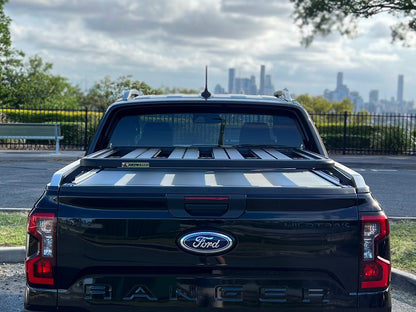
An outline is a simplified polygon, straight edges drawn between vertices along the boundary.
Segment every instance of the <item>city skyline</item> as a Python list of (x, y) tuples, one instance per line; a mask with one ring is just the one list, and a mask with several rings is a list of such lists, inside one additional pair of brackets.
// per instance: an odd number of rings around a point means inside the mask
[(215, 87), (215, 93), (220, 94), (220, 93), (237, 94), (268, 95), (272, 95), (276, 91), (272, 83), (272, 79), (270, 74), (266, 74), (266, 68), (264, 64), (260, 66), (259, 86), (257, 89), (256, 76), (251, 74), (249, 78), (245, 77), (236, 77), (236, 68), (228, 68), (228, 87), (227, 91), (219, 83)]
[(290, 1), (270, 0), (214, 0), (210, 2), (208, 15), (206, 1), (196, 0), (125, 1), (121, 0), (105, 1), (91, 0), (87, 1), (63, 0), (50, 1), (38, 0), (13, 0), (5, 4), (5, 12), (12, 20), (10, 27), (14, 47), (25, 52), (27, 56), (39, 55), (46, 62), (54, 63), (53, 73), (66, 77), (69, 81), (85, 90), (108, 75), (113, 79), (121, 76), (132, 75), (132, 79), (143, 81), (155, 88), (164, 87), (175, 87), (200, 90), (204, 85), (204, 66), (209, 65), (209, 87), (212, 91), (218, 82), (228, 91), (227, 68), (239, 68), (235, 76), (249, 78), (254, 72), (258, 89), (260, 87), (259, 66), (264, 63), (276, 89), (287, 88), (295, 94), (320, 95), (325, 88), (335, 89), (334, 80), (337, 72), (344, 72), (344, 77), (350, 89), (359, 92), (366, 100), (371, 90), (378, 89), (380, 98), (387, 99), (397, 96), (397, 75), (405, 76), (403, 96), (408, 102), (416, 99), (416, 76), (413, 68), (416, 52), (416, 42), (408, 42), (409, 47), (391, 44), (390, 25), (395, 22), (395, 17), (387, 14), (380, 14), (373, 18), (359, 20), (357, 34), (353, 40), (334, 33), (326, 37), (318, 37), (308, 49), (300, 45), (301, 35), (291, 16), (294, 7)]
[[(380, 99), (378, 89), (373, 89), (368, 92), (368, 100), (365, 100), (361, 94), (357, 91), (351, 90), (344, 81), (344, 72), (337, 72), (336, 79), (336, 86), (334, 90), (324, 89), (322, 94), (312, 94), (312, 96), (323, 96), (328, 100), (332, 102), (337, 101), (341, 101), (346, 98), (354, 104), (355, 112), (365, 110), (374, 113), (403, 113), (416, 112), (415, 101), (409, 101), (404, 98), (405, 77), (401, 73), (397, 78), (397, 86), (396, 97), (387, 98)], [(255, 75), (251, 75), (250, 78), (246, 78), (236, 77), (236, 68), (228, 68), (228, 91), (218, 83), (215, 87), (214, 92), (218, 94), (239, 94), (262, 95), (272, 95), (276, 91), (273, 86), (271, 75), (266, 73), (266, 66), (260, 64), (259, 87), (257, 88)], [(292, 94), (295, 97), (301, 94)]]

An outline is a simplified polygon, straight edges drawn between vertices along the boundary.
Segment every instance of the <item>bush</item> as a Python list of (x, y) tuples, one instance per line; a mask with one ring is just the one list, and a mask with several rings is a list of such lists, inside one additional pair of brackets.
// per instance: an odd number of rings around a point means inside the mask
[(380, 131), (375, 134), (372, 141), (371, 140), (370, 148), (376, 151), (395, 153), (394, 154), (404, 153), (415, 149), (414, 137), (413, 137), (405, 131), (399, 127), (385, 127), (384, 131)]
[[(85, 111), (79, 110), (81, 111), (49, 110), (41, 110), (19, 109), (0, 109), (0, 113), (7, 122), (35, 123), (62, 122), (85, 122)], [(87, 116), (89, 121), (100, 120), (104, 113), (97, 111), (89, 111)]]
[[(61, 143), (68, 146), (75, 146), (82, 147), (84, 146), (85, 124), (84, 122), (62, 122), (61, 125), (61, 134), (64, 138)], [(90, 142), (96, 131), (99, 123), (88, 123), (87, 132), (87, 144)]]
[[(65, 137), (60, 143), (64, 146), (69, 147), (84, 148), (85, 122), (86, 112), (81, 110), (76, 111), (66, 110), (41, 110), (19, 109), (0, 109), (0, 114), (1, 122), (16, 123), (58, 123), (61, 127), (61, 135)], [(88, 111), (87, 114), (88, 121), (87, 134), (87, 143), (94, 134), (103, 115), (103, 112), (95, 111)], [(25, 145), (55, 145), (55, 141), (53, 140), (48, 141), (42, 140), (18, 140)], [(15, 144), (10, 140), (8, 140), (0, 143)]]
[(414, 151), (416, 147), (415, 142), (415, 136), (398, 126), (383, 126), (361, 125), (347, 125), (346, 132), (345, 147), (344, 144), (344, 125), (336, 125), (322, 125), (318, 127), (326, 147), (330, 151), (338, 151), (342, 150), (357, 151), (370, 151), (374, 153), (387, 153), (395, 154), (406, 153), (410, 151)]
[[(370, 145), (370, 137), (367, 136), (351, 135), (346, 137), (345, 149), (350, 150), (367, 150)], [(322, 135), (323, 140), (326, 147), (329, 151), (338, 151), (344, 149), (344, 136), (339, 134), (330, 134), (328, 135)]]

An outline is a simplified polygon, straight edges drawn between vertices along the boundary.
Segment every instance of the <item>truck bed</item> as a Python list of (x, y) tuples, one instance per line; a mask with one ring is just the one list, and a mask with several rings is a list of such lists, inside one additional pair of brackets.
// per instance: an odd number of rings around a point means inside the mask
[(346, 192), (356, 192), (367, 187), (359, 175), (327, 158), (317, 154), (296, 149), (287, 150), (268, 147), (260, 148), (243, 147), (239, 148), (178, 147), (174, 148), (153, 148), (121, 149), (106, 149), (85, 157), (81, 160), (77, 170), (71, 172), (70, 177), (64, 176), (65, 171), (57, 173), (55, 180), (62, 182), (69, 182), (74, 186), (154, 186), (167, 187), (171, 186), (194, 187), (258, 187), (289, 188), (342, 189)]

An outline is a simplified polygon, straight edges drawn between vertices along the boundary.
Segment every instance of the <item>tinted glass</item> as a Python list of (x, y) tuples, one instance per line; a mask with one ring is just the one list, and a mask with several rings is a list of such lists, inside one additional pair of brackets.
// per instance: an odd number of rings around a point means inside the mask
[(180, 146), (240, 146), (244, 145), (273, 146), (282, 146), (303, 148), (304, 143), (303, 134), (296, 120), (289, 116), (224, 113), (219, 114), (211, 113), (174, 113), (170, 114), (160, 114), (129, 116), (121, 118), (114, 130), (109, 142), (112, 147), (124, 146), (153, 147)]

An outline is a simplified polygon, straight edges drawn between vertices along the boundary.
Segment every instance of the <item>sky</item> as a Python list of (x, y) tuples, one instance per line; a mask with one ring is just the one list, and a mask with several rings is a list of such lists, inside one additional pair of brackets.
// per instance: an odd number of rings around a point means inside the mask
[(10, 0), (5, 6), (5, 13), (12, 19), (11, 29), (13, 46), (23, 51), (29, 56), (40, 55), (45, 61), (53, 63), (53, 73), (67, 78), (85, 90), (106, 76), (113, 78), (131, 74), (133, 79), (143, 81), (155, 88), (166, 87), (190, 88), (200, 90), (204, 84), (204, 69), (207, 64), (209, 68), (209, 87), (212, 91), (219, 82), (227, 91), (228, 83), (228, 68), (236, 68), (236, 77), (249, 77), (253, 74), (259, 87), (260, 65), (266, 65), (266, 74), (270, 74), (276, 90), (287, 88), (294, 94), (322, 95), (325, 89), (335, 90), (337, 72), (344, 72), (344, 83), (353, 91), (358, 91), (366, 102), (371, 90), (377, 89), (381, 99), (390, 99), (397, 96), (397, 85), (398, 75), (404, 75), (404, 100), (416, 100), (416, 42), (411, 42), (412, 47), (404, 47), (400, 44), (391, 44), (390, 27), (396, 21), (391, 15), (381, 15), (359, 21), (357, 35), (352, 39), (335, 34), (317, 38), (308, 49), (300, 45), (301, 34), (292, 17), (292, 5), (289, 0), (68, 0)]

